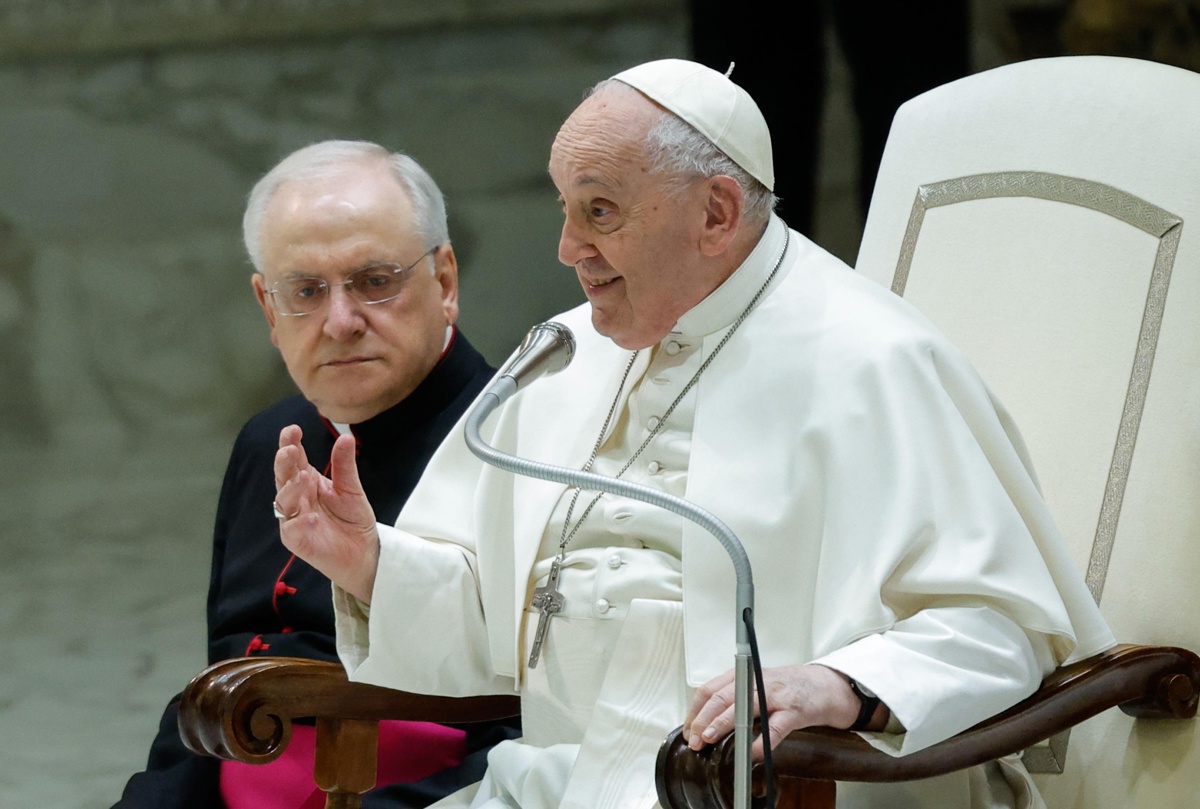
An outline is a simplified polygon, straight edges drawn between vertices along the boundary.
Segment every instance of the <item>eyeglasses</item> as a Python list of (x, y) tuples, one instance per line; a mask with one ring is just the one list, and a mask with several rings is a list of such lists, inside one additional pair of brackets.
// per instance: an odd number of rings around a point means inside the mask
[(341, 286), (357, 302), (369, 305), (383, 303), (394, 299), (401, 294), (409, 273), (424, 259), (438, 249), (440, 245), (436, 245), (425, 252), (410, 265), (384, 264), (367, 267), (350, 274), (345, 280), (331, 283), (319, 277), (298, 277), (277, 281), (267, 290), (278, 312), (286, 316), (302, 316), (312, 314), (324, 306), (331, 293), (331, 286)]

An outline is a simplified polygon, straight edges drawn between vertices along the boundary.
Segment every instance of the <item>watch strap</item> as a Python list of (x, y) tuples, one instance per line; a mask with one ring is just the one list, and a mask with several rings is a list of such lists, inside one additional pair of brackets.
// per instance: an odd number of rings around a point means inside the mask
[(850, 688), (860, 701), (860, 708), (856, 719), (848, 729), (854, 731), (862, 731), (866, 729), (881, 701), (879, 697), (859, 685), (854, 679), (850, 678), (849, 683)]

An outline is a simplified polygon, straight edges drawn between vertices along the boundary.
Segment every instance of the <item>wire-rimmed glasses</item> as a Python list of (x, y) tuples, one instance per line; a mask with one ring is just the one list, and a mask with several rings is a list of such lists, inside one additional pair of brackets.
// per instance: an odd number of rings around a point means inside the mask
[(357, 302), (369, 305), (387, 302), (399, 296), (411, 271), (424, 259), (436, 250), (440, 245), (436, 245), (427, 250), (410, 265), (392, 264), (373, 265), (353, 272), (342, 281), (332, 283), (320, 277), (300, 276), (284, 279), (274, 283), (267, 289), (278, 312), (286, 316), (302, 316), (311, 314), (322, 308), (331, 295), (331, 286), (341, 286)]

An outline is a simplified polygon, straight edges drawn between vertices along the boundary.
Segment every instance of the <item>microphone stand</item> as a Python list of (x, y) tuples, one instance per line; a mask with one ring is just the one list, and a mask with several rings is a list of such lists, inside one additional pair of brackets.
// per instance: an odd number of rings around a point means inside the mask
[[(751, 648), (746, 618), (747, 610), (753, 610), (753, 586), (750, 562), (741, 543), (730, 528), (708, 511), (682, 498), (642, 485), (619, 479), (517, 457), (495, 449), (482, 440), (479, 430), (489, 415), (531, 379), (524, 379), (519, 371), (513, 371), (522, 361), (523, 353), (509, 367), (509, 371), (497, 378), (480, 398), (466, 420), (465, 437), (468, 447), (475, 455), (488, 464), (512, 473), (591, 490), (609, 492), (660, 507), (692, 521), (713, 535), (724, 547), (733, 563), (736, 579), (735, 728), (734, 809), (750, 809), (751, 729), (750, 691), (751, 665)], [(557, 368), (540, 367), (532, 372), (533, 378), (543, 373), (554, 373), (571, 360), (570, 354)], [(573, 340), (565, 328), (553, 322), (534, 329), (552, 326), (568, 333), (569, 350), (573, 355)], [(532, 330), (526, 344), (535, 338)]]

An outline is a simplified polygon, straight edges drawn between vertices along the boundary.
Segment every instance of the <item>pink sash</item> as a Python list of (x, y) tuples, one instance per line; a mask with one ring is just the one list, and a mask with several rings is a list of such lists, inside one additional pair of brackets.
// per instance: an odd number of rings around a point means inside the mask
[[(280, 758), (266, 765), (249, 765), (238, 762), (222, 761), (220, 772), (220, 791), (227, 809), (323, 809), (325, 794), (315, 786), (312, 776), (315, 746), (315, 727), (296, 724), (288, 747)], [(379, 726), (378, 768), (376, 786), (415, 781), (460, 762), (466, 753), (463, 731), (432, 723), (384, 720)]]

